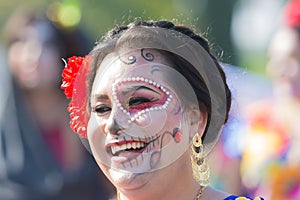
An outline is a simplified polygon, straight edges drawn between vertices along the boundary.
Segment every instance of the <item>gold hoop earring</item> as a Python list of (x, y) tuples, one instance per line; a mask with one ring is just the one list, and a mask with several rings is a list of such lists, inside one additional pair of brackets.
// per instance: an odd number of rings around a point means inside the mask
[(194, 179), (202, 186), (207, 186), (209, 183), (210, 176), (210, 172), (208, 164), (206, 159), (203, 155), (203, 147), (201, 138), (199, 134), (197, 133), (196, 133), (193, 138), (191, 148), (192, 151), (191, 155), (191, 159), (193, 174)]
[(120, 193), (118, 189), (117, 191), (117, 200), (121, 200), (120, 195)]

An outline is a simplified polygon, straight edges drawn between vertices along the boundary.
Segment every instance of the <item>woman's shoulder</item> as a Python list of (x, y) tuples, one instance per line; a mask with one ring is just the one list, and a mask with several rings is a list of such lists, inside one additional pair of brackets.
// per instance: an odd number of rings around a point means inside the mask
[(230, 196), (229, 196), (223, 200), (265, 200), (263, 198), (259, 197), (257, 197), (253, 198), (240, 196), (232, 195)]

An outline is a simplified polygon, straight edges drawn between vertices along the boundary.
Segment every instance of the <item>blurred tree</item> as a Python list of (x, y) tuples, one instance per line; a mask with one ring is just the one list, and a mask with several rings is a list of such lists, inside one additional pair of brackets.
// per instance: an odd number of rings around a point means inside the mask
[(237, 65), (236, 60), (236, 53), (234, 53), (233, 46), (230, 35), (230, 31), (231, 21), (233, 6), (236, 1), (236, 0), (219, 1), (217, 0), (209, 0), (207, 4), (207, 8), (206, 12), (207, 18), (208, 23), (213, 27), (211, 33), (208, 35), (211, 35), (212, 39), (212, 41), (216, 41), (217, 46), (222, 49), (224, 53), (223, 58), (226, 63), (229, 63)]
[(229, 32), (231, 17), (232, 6), (235, 0), (224, 1), (210, 0), (163, 0), (165, 1), (157, 0), (148, 1), (130, 0), (125, 1), (121, 0), (106, 1), (104, 0), (63, 0), (59, 1), (55, 0), (27, 0), (26, 2), (19, 0), (0, 0), (0, 27), (2, 27), (9, 14), (12, 10), (16, 8), (16, 5), (25, 4), (29, 7), (43, 9), (50, 4), (77, 2), (81, 12), (81, 25), (89, 31), (90, 35), (94, 38), (98, 37), (108, 30), (115, 24), (126, 23), (137, 17), (141, 17), (145, 19), (168, 19), (170, 20), (175, 19), (190, 26), (196, 26), (206, 31), (208, 26), (210, 30), (208, 34), (217, 46), (222, 46), (222, 48), (226, 54), (224, 57), (226, 62), (232, 58), (226, 55), (232, 55), (231, 40), (230, 42)]

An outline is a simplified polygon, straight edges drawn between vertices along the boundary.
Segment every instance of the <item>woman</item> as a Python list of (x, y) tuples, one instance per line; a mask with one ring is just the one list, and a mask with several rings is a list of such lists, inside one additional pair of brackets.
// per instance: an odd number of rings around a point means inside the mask
[(238, 199), (238, 196), (231, 196), (208, 186), (209, 180), (209, 169), (207, 165), (206, 157), (217, 141), (221, 128), (227, 119), (231, 101), (231, 94), (226, 83), (225, 76), (215, 57), (211, 54), (207, 41), (186, 27), (176, 26), (172, 23), (167, 21), (148, 22), (144, 21), (139, 21), (125, 26), (119, 26), (109, 32), (102, 42), (98, 43), (88, 57), (82, 58), (71, 57), (63, 73), (64, 80), (62, 86), (67, 96), (72, 98), (69, 108), (71, 118), (71, 125), (75, 131), (88, 140), (88, 145), (96, 161), (101, 169), (118, 190), (117, 198), (122, 200), (129, 199)]
[(82, 146), (80, 140), (73, 135), (68, 125), (69, 118), (65, 109), (67, 102), (59, 87), (61, 83), (59, 77), (62, 70), (60, 66), (61, 58), (75, 53), (79, 55), (86, 54), (88, 47), (88, 39), (80, 29), (74, 27), (72, 31), (59, 27), (43, 15), (39, 15), (33, 12), (18, 9), (12, 15), (7, 22), (5, 29), (7, 46), (8, 66), (6, 73), (0, 73), (1, 80), (7, 80), (0, 93), (1, 100), (0, 107), (0, 199), (25, 200), (94, 199), (107, 199), (109, 195), (107, 191), (98, 188), (104, 186), (104, 179), (92, 157)]

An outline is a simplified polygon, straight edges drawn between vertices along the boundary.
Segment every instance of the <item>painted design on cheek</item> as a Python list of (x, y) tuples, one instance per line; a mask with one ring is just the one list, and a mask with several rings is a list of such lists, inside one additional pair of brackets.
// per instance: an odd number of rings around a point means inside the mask
[[(160, 135), (156, 134), (155, 136), (150, 137), (141, 139), (141, 138), (136, 139), (132, 137), (129, 139), (124, 138), (118, 142), (111, 144), (107, 145), (106, 148), (107, 153), (113, 156), (124, 156), (128, 158), (120, 163), (125, 170), (131, 168), (133, 169), (141, 164), (146, 160), (148, 160), (150, 169), (154, 169), (159, 162), (161, 158), (162, 151), (165, 137), (170, 136), (174, 139), (175, 143), (181, 143), (182, 133), (179, 128), (174, 128), (173, 132), (167, 131)], [(148, 159), (144, 158), (148, 156)], [(149, 153), (149, 156), (146, 155)]]
[(161, 157), (161, 150), (157, 150), (159, 151), (154, 151), (151, 155), (150, 159), (150, 163), (149, 164), (151, 169), (154, 169)]
[(124, 151), (131, 150), (143, 152), (147, 152), (151, 151), (151, 145), (156, 141), (157, 141), (160, 136), (156, 135), (154, 136), (153, 136), (141, 139), (142, 138), (136, 138), (138, 139), (131, 137), (132, 138), (127, 138), (123, 137), (122, 139), (117, 139), (118, 142), (116, 142), (109, 144), (106, 145), (106, 149), (107, 153), (112, 155), (114, 156), (118, 156), (121, 154), (119, 153), (124, 153)]
[(174, 128), (173, 133), (173, 135), (172, 135), (176, 143), (179, 143), (181, 141), (182, 137), (182, 133), (179, 128)]
[[(182, 133), (179, 128), (174, 128), (173, 133), (172, 133), (168, 131), (164, 132), (161, 136), (158, 144), (160, 144), (160, 145), (159, 149), (153, 152), (152, 153), (150, 158), (150, 162), (149, 164), (151, 169), (155, 168), (155, 167), (160, 160), (161, 156), (161, 154), (163, 146), (163, 140), (165, 136), (170, 135), (171, 135), (176, 143), (179, 143), (181, 141), (182, 137)], [(155, 144), (153, 142), (153, 149)]]
[[(165, 110), (170, 103), (173, 97), (169, 91), (164, 87), (158, 83), (152, 80), (146, 78), (140, 77), (130, 77), (119, 81), (117, 81), (113, 84), (112, 89), (112, 97), (119, 109), (129, 117), (128, 123), (131, 123), (141, 118), (145, 118), (147, 113), (151, 111), (160, 110)], [(140, 103), (136, 105), (124, 105), (126, 104), (119, 99), (121, 99), (118, 95), (118, 87), (123, 84), (128, 82), (133, 83), (139, 83), (143, 82), (158, 89), (164, 96), (158, 100), (154, 102), (149, 101), (151, 102)], [(139, 86), (139, 88), (145, 87), (143, 86)]]
[(179, 128), (174, 128), (173, 133), (166, 131), (160, 138), (160, 146), (159, 150), (155, 151), (151, 154), (150, 162), (149, 164), (151, 169), (155, 168), (156, 165), (159, 161), (161, 157), (161, 153), (163, 145), (163, 140), (164, 136), (169, 135), (171, 135), (176, 143), (179, 143), (181, 141), (182, 137), (182, 133)]
[[(121, 164), (124, 169), (129, 168), (127, 167), (133, 168), (143, 162), (145, 158), (144, 155), (151, 152), (151, 155), (154, 148), (159, 146), (159, 138), (161, 138), (161, 135), (157, 135), (145, 138), (139, 138), (141, 137), (135, 138), (132, 137), (128, 138), (122, 137), (122, 139), (118, 138), (117, 137), (117, 142), (110, 143), (106, 145), (106, 151), (109, 155), (117, 157), (126, 157), (126, 160), (121, 162)], [(155, 153), (158, 150), (154, 150)], [(152, 157), (152, 155), (149, 156)]]

